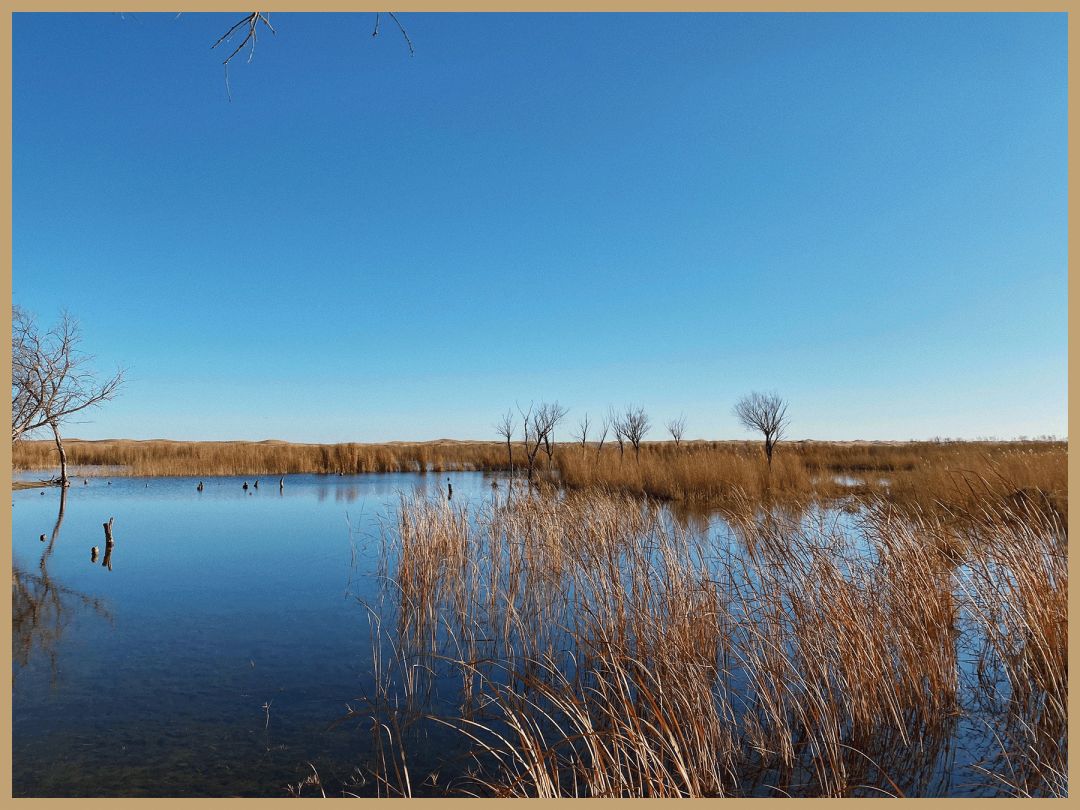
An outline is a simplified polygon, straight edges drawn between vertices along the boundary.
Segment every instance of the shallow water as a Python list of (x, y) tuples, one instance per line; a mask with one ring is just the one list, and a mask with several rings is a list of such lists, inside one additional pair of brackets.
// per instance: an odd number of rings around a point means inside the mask
[[(490, 501), (492, 476), (465, 472), (445, 474), (294, 475), (279, 490), (277, 478), (234, 477), (204, 478), (204, 492), (197, 492), (198, 478), (78, 478), (68, 490), (59, 526), (60, 489), (24, 489), (12, 493), (15, 588), (13, 731), (13, 784), (15, 796), (185, 795), (190, 796), (280, 796), (316, 768), (329, 793), (349, 784), (358, 794), (375, 792), (362, 773), (374, 754), (368, 721), (341, 722), (348, 709), (374, 692), (370, 612), (385, 582), (380, 576), (381, 528), (391, 526), (401, 493), (445, 498), (447, 479), (453, 484), (455, 503)], [(965, 718), (958, 723), (932, 776), (919, 778), (920, 792), (966, 796), (986, 791), (971, 778), (971, 765), (985, 756), (993, 741), (982, 721)], [(428, 723), (409, 749), (417, 774), (436, 767), (466, 744), (456, 731)], [(855, 516), (834, 510), (810, 511), (799, 519), (820, 525), (860, 546)], [(724, 522), (696, 516), (692, 522), (722, 545), (732, 541)], [(106, 559), (102, 524), (112, 516), (115, 546)], [(452, 703), (461, 680), (440, 682), (441, 699)]]

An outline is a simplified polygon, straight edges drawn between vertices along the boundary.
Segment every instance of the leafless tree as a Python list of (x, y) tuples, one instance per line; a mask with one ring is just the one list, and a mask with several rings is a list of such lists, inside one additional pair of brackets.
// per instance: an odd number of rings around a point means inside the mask
[(579, 423), (578, 427), (578, 431), (574, 436), (575, 440), (580, 442), (583, 457), (585, 453), (588, 435), (588, 431), (590, 424), (587, 412)]
[(788, 422), (786, 414), (787, 404), (777, 393), (765, 394), (754, 392), (739, 400), (734, 407), (734, 413), (746, 429), (762, 433), (765, 441), (765, 453), (770, 467), (776, 444), (784, 437)]
[(681, 414), (679, 418), (671, 420), (666, 423), (667, 430), (672, 436), (678, 449), (685, 429), (685, 416)]
[(628, 406), (623, 418), (622, 427), (625, 437), (633, 446), (635, 453), (635, 459), (640, 457), (640, 443), (652, 425), (643, 407)]
[(508, 452), (508, 461), (511, 478), (513, 475), (513, 465), (512, 438), (514, 430), (514, 416), (512, 411), (508, 410), (496, 425), (496, 432), (505, 439)]
[(568, 409), (556, 403), (542, 403), (537, 412), (537, 432), (542, 434), (545, 451), (548, 458), (549, 466), (552, 462), (555, 445), (554, 432), (556, 427), (566, 416)]
[(12, 442), (47, 426), (53, 434), (61, 464), (61, 473), (57, 483), (68, 486), (66, 455), (59, 426), (72, 415), (111, 400), (123, 382), (124, 371), (119, 370), (112, 376), (100, 381), (88, 367), (93, 358), (79, 351), (81, 336), (77, 322), (65, 313), (58, 324), (47, 332), (41, 333), (32, 317), (17, 307), (12, 308)]
[(518, 408), (523, 426), (528, 480), (532, 480), (534, 476), (536, 458), (541, 447), (546, 447), (550, 462), (553, 452), (553, 433), (556, 426), (566, 415), (567, 409), (556, 403), (542, 403), (535, 409), (532, 404), (525, 410)]
[(608, 420), (615, 438), (619, 445), (620, 459), (624, 454), (624, 449), (626, 438), (626, 426), (623, 419), (616, 412), (612, 406), (609, 410)]
[(597, 460), (599, 460), (602, 450), (610, 428), (611, 421), (609, 416), (602, 420), (600, 433), (598, 437), (597, 452)]

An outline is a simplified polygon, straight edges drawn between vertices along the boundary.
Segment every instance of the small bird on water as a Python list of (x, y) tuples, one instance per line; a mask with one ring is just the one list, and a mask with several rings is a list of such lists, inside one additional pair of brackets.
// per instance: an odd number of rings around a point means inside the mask
[(257, 489), (259, 485), (258, 479), (256, 479), (254, 483), (254, 488)]
[(452, 485), (451, 481), (450, 483), (450, 479), (448, 476), (447, 480), (448, 490), (448, 499), (452, 499), (453, 490)]
[(246, 491), (249, 489), (248, 483), (245, 481), (243, 484), (243, 490)]
[(204, 485), (202, 481), (201, 480), (197, 486), (197, 491), (202, 492), (204, 489)]

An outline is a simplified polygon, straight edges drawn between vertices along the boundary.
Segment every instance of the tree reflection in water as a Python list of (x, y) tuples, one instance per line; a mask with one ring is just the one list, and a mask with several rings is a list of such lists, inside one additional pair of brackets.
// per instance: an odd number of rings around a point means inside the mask
[(47, 656), (53, 681), (57, 675), (57, 647), (65, 629), (80, 606), (87, 608), (109, 621), (113, 619), (101, 600), (76, 591), (57, 582), (49, 574), (48, 563), (58, 541), (64, 517), (67, 491), (62, 487), (57, 518), (48, 543), (42, 552), (37, 572), (23, 569), (13, 563), (12, 622), (13, 678), (32, 660), (35, 652)]

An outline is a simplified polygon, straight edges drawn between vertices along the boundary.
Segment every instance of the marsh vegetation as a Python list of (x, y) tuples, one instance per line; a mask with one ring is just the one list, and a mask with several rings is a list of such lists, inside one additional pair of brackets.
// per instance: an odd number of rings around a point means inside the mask
[[(537, 480), (573, 489), (619, 492), (710, 508), (736, 503), (747, 497), (804, 500), (888, 495), (890, 500), (932, 509), (944, 504), (976, 507), (987, 498), (1034, 497), (1064, 515), (1067, 510), (1067, 443), (1051, 440), (1005, 442), (788, 442), (767, 465), (759, 443), (748, 441), (641, 442), (639, 452), (626, 454), (615, 441), (551, 442), (545, 453), (542, 439), (538, 444), (504, 440), (500, 442), (461, 442), (305, 444), (278, 442), (199, 442), (110, 440), (66, 442), (68, 463), (90, 474), (103, 467), (109, 476), (198, 476), (319, 474), (348, 475), (381, 472), (431, 473), (452, 471), (525, 472), (529, 450), (536, 455), (535, 473)], [(13, 465), (16, 470), (48, 470), (56, 464), (55, 448), (50, 441), (23, 441), (13, 445)]]
[[(624, 442), (540, 441), (324, 446), (269, 443), (69, 442), (73, 465), (109, 465), (109, 478), (51, 491), (69, 502), (63, 533), (100, 542), (101, 520), (118, 514), (117, 568), (85, 564), (86, 548), (65, 546), (56, 516), (35, 489), (16, 492), (16, 582), (16, 792), (59, 795), (170, 794), (179, 785), (153, 776), (192, 758), (203, 781), (183, 784), (187, 795), (356, 795), (641, 796), (1062, 795), (1067, 792), (1067, 446), (1061, 442), (872, 444), (786, 443), (768, 461), (757, 442)], [(109, 784), (56, 765), (45, 783), (34, 752), (116, 728), (141, 770)], [(92, 699), (73, 714), (63, 680), (95, 683), (98, 655), (86, 651), (86, 634), (131, 663), (157, 648), (161, 660), (109, 669), (110, 721)], [(169, 722), (177, 731), (166, 758), (131, 730), (133, 722), (146, 732)], [(49, 463), (49, 445), (22, 442), (15, 463), (30, 470)], [(42, 691), (35, 684), (58, 673), (60, 688)], [(284, 486), (241, 487), (261, 476), (275, 482)], [(67, 754), (94, 772), (83, 749)], [(535, 454), (532, 482), (525, 473), (529, 450)]]
[[(477, 507), (404, 497), (383, 551), (388, 584), (374, 626), (384, 629), (375, 695), (350, 715), (370, 725), (376, 754), (368, 766), (382, 795), (407, 795), (439, 785), (439, 774), (410, 768), (409, 744), (433, 724), (453, 727), (469, 740), (468, 763), (446, 792), (507, 796), (948, 795), (956, 791), (1058, 796), (1066, 791), (1067, 530), (1061, 521), (1040, 509), (1011, 506), (916, 517), (875, 499), (850, 516), (803, 504), (770, 511), (751, 499), (725, 513), (726, 533), (676, 521), (660, 506), (627, 496), (577, 492), (554, 498), (522, 491)], [(457, 681), (459, 701), (452, 709), (432, 710), (437, 684)]]

